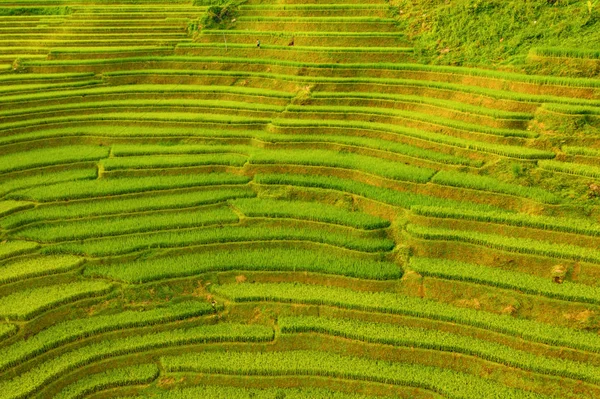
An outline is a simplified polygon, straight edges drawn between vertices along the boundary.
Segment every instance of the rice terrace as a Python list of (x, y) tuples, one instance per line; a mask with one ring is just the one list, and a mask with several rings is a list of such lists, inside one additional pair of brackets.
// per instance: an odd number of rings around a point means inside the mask
[(0, 399), (136, 399), (370, 399), (393, 398), (438, 399), (600, 399), (600, 0), (0, 0)]

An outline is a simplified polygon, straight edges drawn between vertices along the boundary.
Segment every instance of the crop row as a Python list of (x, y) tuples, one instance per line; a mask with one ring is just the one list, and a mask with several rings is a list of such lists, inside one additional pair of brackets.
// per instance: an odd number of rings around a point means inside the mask
[(140, 233), (165, 229), (199, 227), (237, 223), (240, 218), (228, 207), (211, 208), (207, 209), (200, 208), (195, 210), (154, 212), (149, 214), (140, 214), (120, 217), (116, 218), (112, 216), (69, 221), (62, 221), (55, 223), (38, 225), (26, 228), (13, 234), (17, 236), (41, 242), (54, 242), (78, 240), (135, 233)]
[[(261, 51), (275, 50), (289, 52), (312, 52), (319, 53), (323, 52), (330, 53), (399, 53), (413, 53), (413, 48), (409, 47), (347, 47), (303, 46), (286, 46), (269, 44), (267, 45), (261, 45)], [(254, 49), (256, 46), (252, 44), (232, 43), (182, 43), (176, 46), (177, 49), (218, 49), (222, 48), (233, 49)]]
[(599, 381), (600, 370), (596, 366), (557, 358), (549, 358), (514, 349), (504, 345), (463, 336), (456, 335), (440, 331), (398, 326), (391, 324), (366, 322), (350, 319), (315, 317), (285, 317), (277, 320), (282, 333), (293, 333), (314, 332), (363, 341), (398, 346), (403, 346), (449, 352), (456, 352), (478, 357), (494, 362), (544, 374), (552, 374), (564, 377), (584, 380), (594, 383)]
[(431, 258), (418, 258), (412, 257), (410, 263), (410, 268), (422, 275), (469, 282), (492, 285), (497, 287), (517, 290), (536, 295), (540, 295), (563, 300), (584, 302), (596, 304), (600, 304), (600, 288), (566, 281), (561, 284), (557, 284), (548, 279), (512, 271), (443, 259)]
[(600, 227), (595, 223), (591, 221), (583, 219), (532, 215), (521, 213), (513, 213), (497, 211), (482, 211), (436, 206), (428, 206), (416, 205), (411, 207), (411, 211), (416, 214), (430, 217), (443, 218), (449, 218), (470, 220), (488, 223), (495, 223), (504, 224), (522, 227), (530, 227), (540, 229), (557, 231), (594, 236), (600, 236)]
[(429, 124), (461, 130), (481, 133), (503, 137), (513, 137), (530, 138), (537, 137), (534, 133), (524, 130), (505, 129), (495, 128), (469, 123), (425, 113), (395, 109), (354, 106), (318, 106), (296, 105), (291, 105), (286, 108), (286, 112), (307, 113), (318, 113), (347, 115), (384, 116), (415, 120)]
[(142, 283), (162, 279), (191, 276), (209, 272), (238, 270), (277, 271), (297, 272), (305, 271), (343, 275), (353, 277), (379, 280), (400, 278), (403, 272), (400, 266), (391, 262), (358, 258), (350, 255), (344, 256), (324, 250), (311, 250), (296, 248), (266, 248), (243, 248), (235, 250), (216, 250), (204, 251), (199, 254), (163, 257), (124, 263), (101, 265), (89, 265), (84, 272), (84, 276), (107, 278), (132, 283)]
[(308, 152), (304, 150), (280, 150), (268, 152), (264, 151), (259, 151), (251, 156), (250, 162), (254, 164), (289, 164), (315, 166), (325, 166), (341, 168), (354, 169), (392, 179), (424, 183), (428, 182), (435, 172), (434, 170), (390, 161), (377, 158), (350, 153), (338, 153), (330, 151), (315, 150)]
[(184, 109), (192, 111), (215, 112), (224, 112), (228, 113), (241, 111), (260, 112), (267, 113), (282, 112), (285, 107), (259, 103), (235, 101), (216, 100), (174, 99), (163, 98), (159, 103), (150, 99), (135, 99), (104, 101), (97, 101), (55, 105), (47, 105), (29, 108), (19, 108), (12, 106), (10, 110), (0, 112), (0, 117), (6, 117), (22, 115), (26, 115), (30, 117), (43, 113), (49, 113), (49, 114), (62, 112), (75, 113), (79, 114), (92, 112), (119, 112), (119, 108), (125, 108), (126, 110), (132, 108), (141, 110), (150, 108), (154, 113), (164, 108), (178, 110)]
[(67, 163), (81, 162), (85, 161), (102, 159), (107, 157), (109, 153), (109, 148), (100, 146), (68, 146), (64, 147), (35, 149), (22, 153), (7, 154), (2, 156), (3, 161), (0, 167), (0, 173), (4, 173), (44, 166)]
[(8, 259), (15, 256), (33, 251), (39, 247), (39, 244), (33, 242), (25, 241), (10, 240), (10, 241), (4, 240), (6, 241), (0, 242), (0, 260)]
[(515, 389), (470, 375), (434, 367), (345, 356), (325, 352), (295, 351), (258, 353), (217, 351), (183, 355), (162, 357), (160, 362), (168, 372), (187, 372), (263, 376), (276, 376), (303, 375), (339, 378), (354, 380), (363, 380), (395, 385), (413, 386), (432, 390), (452, 399), (486, 398), (493, 399), (514, 399), (518, 398), (539, 399), (548, 397), (534, 393)]
[(312, 229), (288, 225), (282, 221), (276, 226), (226, 226), (184, 230), (180, 231), (174, 230), (142, 235), (133, 235), (113, 237), (61, 244), (43, 249), (47, 253), (64, 253), (85, 254), (91, 256), (104, 256), (115, 255), (154, 248), (162, 248), (221, 243), (256, 241), (308, 241), (332, 245), (359, 251), (370, 252), (389, 251), (395, 246), (394, 241), (380, 237), (364, 237), (346, 228), (331, 226), (327, 229)]
[(149, 113), (139, 112), (111, 112), (105, 113), (83, 115), (79, 114), (66, 116), (32, 119), (17, 122), (5, 123), (0, 126), (0, 132), (8, 131), (14, 129), (57, 124), (97, 121), (126, 122), (132, 121), (137, 122), (151, 121), (154, 122), (183, 122), (206, 123), (213, 123), (229, 125), (263, 125), (269, 123), (270, 119), (260, 118), (252, 118), (239, 116), (214, 114), (177, 112), (153, 112)]
[[(260, 131), (253, 131), (241, 132), (237, 131), (232, 133), (238, 137), (253, 138), (264, 142), (277, 143), (326, 143), (347, 145), (359, 148), (367, 148), (434, 161), (445, 164), (453, 164), (475, 166), (481, 166), (482, 162), (458, 156), (446, 154), (402, 143), (375, 138), (324, 134), (316, 135), (309, 135), (305, 134), (297, 135), (276, 134)], [(175, 145), (171, 146), (157, 145), (115, 145), (112, 149), (113, 156), (185, 154), (203, 154), (230, 153), (250, 154), (264, 152), (255, 147), (240, 145), (223, 146), (215, 145)], [(212, 133), (215, 137), (223, 135), (223, 131)]]
[(557, 196), (545, 190), (538, 187), (528, 187), (500, 181), (492, 177), (475, 175), (456, 171), (440, 171), (433, 177), (432, 182), (434, 183), (456, 187), (487, 191), (529, 198), (539, 202), (553, 204), (557, 204), (560, 200)]
[(30, 189), (12, 192), (7, 197), (13, 199), (29, 199), (44, 202), (118, 195), (181, 188), (220, 185), (239, 185), (248, 183), (250, 179), (244, 176), (240, 176), (224, 173), (213, 173), (211, 174), (201, 174), (170, 176), (167, 180), (162, 176), (89, 180), (71, 181), (46, 185), (42, 187), (35, 187)]
[(77, 169), (71, 168), (65, 171), (57, 171), (50, 173), (42, 173), (20, 177), (16, 177), (0, 182), (0, 196), (4, 196), (13, 191), (23, 189), (30, 189), (36, 186), (45, 186), (61, 182), (66, 182), (80, 180), (92, 180), (97, 178), (97, 171), (95, 167), (91, 168)]
[(66, 204), (62, 203), (45, 205), (19, 212), (0, 219), (0, 226), (6, 229), (10, 229), (39, 221), (61, 220), (88, 217), (170, 209), (186, 208), (217, 203), (232, 199), (254, 197), (256, 194), (249, 187), (241, 186), (239, 187), (199, 191), (195, 190), (176, 193), (146, 195), (141, 202), (137, 197), (132, 198), (120, 197), (101, 200), (82, 201)]
[(319, 132), (322, 134), (272, 134), (258, 131), (252, 133), (251, 136), (264, 141), (276, 143), (318, 143), (338, 145), (338, 144), (361, 148), (373, 149), (410, 157), (431, 161), (442, 164), (471, 166), (478, 167), (482, 166), (482, 161), (454, 155), (447, 154), (440, 152), (394, 141), (390, 141), (376, 138), (367, 137), (336, 135), (325, 134), (327, 132)]
[(552, 158), (556, 155), (551, 152), (532, 148), (517, 146), (499, 144), (470, 140), (433, 132), (402, 127), (388, 124), (354, 121), (330, 120), (304, 120), (276, 119), (271, 122), (275, 126), (289, 128), (324, 128), (357, 129), (371, 131), (382, 131), (423, 140), (475, 151), (480, 151), (503, 156), (524, 159), (547, 159)]
[[(348, 393), (315, 388), (268, 388), (262, 389), (242, 388), (227, 386), (216, 386), (204, 385), (194, 387), (178, 388), (156, 391), (158, 390), (152, 390), (152, 398), (159, 399), (182, 399), (199, 398), (222, 399), (246, 399), (250, 398), (259, 399), (363, 399), (381, 399), (381, 396), (369, 396), (356, 393)], [(134, 397), (137, 399), (142, 399), (148, 397), (144, 395)]]
[(412, 95), (391, 94), (372, 92), (333, 92), (318, 91), (311, 93), (311, 99), (355, 99), (380, 100), (427, 105), (435, 107), (448, 109), (466, 113), (486, 116), (498, 119), (530, 120), (534, 117), (532, 113), (506, 111), (455, 101)]
[(72, 283), (61, 284), (38, 288), (29, 289), (16, 292), (7, 296), (0, 297), (0, 317), (19, 320), (27, 320), (47, 310), (62, 304), (75, 301), (79, 299), (106, 294), (113, 288), (113, 285), (100, 281), (84, 281)]
[(85, 96), (86, 99), (100, 98), (126, 94), (132, 95), (139, 94), (153, 94), (157, 93), (162, 94), (203, 94), (216, 96), (222, 94), (230, 94), (242, 96), (257, 97), (270, 97), (284, 99), (289, 99), (293, 97), (293, 93), (266, 89), (235, 86), (222, 86), (216, 85), (212, 86), (200, 85), (179, 85), (167, 84), (163, 85), (153, 84), (138, 84), (134, 85), (127, 85), (105, 86), (82, 89), (63, 91), (55, 91), (8, 96), (5, 98), (0, 99), (0, 103), (17, 104), (21, 102), (25, 102), (49, 100), (54, 100), (63, 101), (70, 98), (76, 99)]
[(549, 47), (538, 47), (531, 50), (534, 55), (552, 57), (558, 57), (581, 58), (596, 59), (600, 59), (600, 50), (592, 50), (577, 48), (550, 47)]
[[(551, 103), (590, 106), (597, 106), (600, 102), (596, 100), (559, 96), (521, 93), (512, 91), (465, 85), (461, 83), (449, 83), (442, 81), (411, 79), (391, 78), (353, 77), (348, 78), (332, 77), (309, 77), (260, 72), (207, 70), (188, 70), (159, 69), (155, 70), (141, 70), (113, 71), (102, 74), (107, 77), (167, 75), (204, 76), (236, 76), (242, 78), (264, 78), (285, 81), (333, 85), (366, 84), (405, 87), (416, 87), (437, 90), (444, 90), (481, 96), (500, 100), (502, 99), (536, 104)], [(166, 57), (143, 57), (119, 59), (118, 62), (142, 63), (158, 61), (163, 62), (205, 63), (209, 62), (221, 64), (248, 64), (269, 65), (302, 68), (328, 69), (333, 71), (346, 69), (377, 70), (406, 70), (405, 65), (420, 66), (416, 64), (375, 63), (371, 64), (355, 63), (312, 63), (258, 58), (254, 59), (226, 57), (198, 57), (168, 56)], [(109, 65), (117, 62), (111, 59), (102, 60), (48, 61), (31, 60), (24, 63), (28, 66), (38, 66)], [(576, 85), (583, 87), (599, 87), (599, 84), (591, 79), (580, 79)], [(564, 82), (568, 84), (568, 77)], [(543, 76), (547, 79), (552, 77)]]
[(19, 201), (6, 200), (8, 201), (0, 201), (0, 218), (6, 217), (6, 215), (32, 208), (35, 205), (29, 202)]
[(556, 161), (539, 161), (537, 165), (543, 169), (560, 172), (576, 175), (596, 178), (600, 178), (600, 167), (591, 165), (564, 162)]
[(149, 333), (145, 335), (138, 335), (120, 339), (106, 340), (77, 349), (54, 358), (10, 380), (0, 382), (0, 389), (5, 399), (19, 399), (28, 397), (61, 375), (75, 369), (80, 368), (95, 361), (112, 357), (159, 348), (179, 345), (208, 343), (213, 342), (257, 342), (268, 341), (273, 338), (273, 331), (269, 328), (257, 325), (224, 324), (204, 325), (192, 328)]
[(600, 263), (600, 251), (595, 249), (565, 244), (548, 242), (526, 238), (510, 237), (501, 235), (487, 234), (471, 231), (452, 230), (448, 229), (430, 228), (411, 224), (407, 226), (407, 231), (412, 235), (419, 238), (430, 240), (456, 241), (480, 245), (505, 251), (544, 256), (553, 258), (570, 259), (595, 263)]
[(111, 388), (148, 383), (156, 379), (159, 374), (159, 368), (154, 364), (139, 365), (116, 369), (112, 369), (101, 373), (89, 375), (66, 387), (53, 397), (56, 399), (78, 399), (83, 398), (98, 391)]
[(93, 316), (86, 318), (64, 321), (55, 324), (30, 337), (26, 340), (20, 340), (7, 347), (3, 348), (3, 355), (0, 359), (0, 371), (16, 366), (31, 358), (63, 345), (95, 335), (127, 328), (152, 326), (161, 323), (165, 323), (208, 314), (214, 312), (212, 306), (207, 303), (188, 301), (144, 311), (129, 310), (114, 314)]
[(467, 308), (460, 308), (430, 300), (384, 292), (374, 292), (354, 291), (342, 288), (292, 283), (280, 283), (274, 284), (255, 283), (251, 284), (229, 284), (211, 288), (211, 291), (237, 302), (273, 301), (278, 302), (335, 306), (343, 308), (406, 315), (439, 320), (481, 328), (548, 344), (576, 348), (600, 353), (600, 339), (596, 334), (579, 331), (524, 319), (518, 319), (505, 315), (499, 315)]
[(205, 155), (189, 155), (167, 156), (133, 156), (121, 158), (110, 158), (100, 162), (105, 171), (136, 169), (151, 169), (186, 167), (214, 165), (219, 165), (241, 167), (247, 162), (248, 157), (240, 154), (209, 154)]
[(257, 198), (249, 198), (230, 201), (231, 204), (245, 215), (249, 217), (288, 218), (293, 218), (344, 225), (360, 229), (364, 229), (371, 230), (389, 227), (390, 222), (375, 216), (359, 212), (349, 211), (339, 207), (315, 202), (297, 201), (291, 201)]
[(255, 183), (267, 185), (285, 185), (335, 190), (343, 192), (357, 195), (380, 202), (401, 207), (407, 209), (417, 205), (430, 206), (441, 206), (450, 208), (478, 210), (482, 212), (498, 211), (498, 208), (483, 204), (478, 204), (428, 196), (416, 193), (399, 191), (374, 186), (364, 183), (349, 179), (344, 179), (331, 176), (288, 174), (257, 174), (254, 178)]
[(21, 258), (0, 265), (0, 284), (8, 283), (33, 277), (56, 273), (59, 273), (74, 269), (83, 264), (83, 259), (70, 255), (51, 255), (49, 256), (37, 256)]
[(562, 149), (564, 152), (570, 155), (580, 155), (594, 157), (600, 157), (600, 149), (588, 147), (568, 146), (563, 146)]

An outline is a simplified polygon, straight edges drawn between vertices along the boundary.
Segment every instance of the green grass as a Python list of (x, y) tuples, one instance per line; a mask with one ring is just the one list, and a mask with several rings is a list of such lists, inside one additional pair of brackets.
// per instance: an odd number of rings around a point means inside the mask
[(495, 343), (439, 331), (399, 326), (391, 324), (367, 322), (349, 319), (314, 317), (284, 317), (277, 320), (283, 334), (312, 332), (337, 336), (367, 342), (456, 353), (460, 353), (485, 359), (489, 361), (538, 373), (554, 375), (588, 381), (593, 383), (599, 380), (599, 368), (589, 364), (540, 356)]
[(85, 397), (95, 392), (115, 387), (122, 387), (130, 385), (138, 385), (151, 382), (159, 376), (159, 368), (154, 364), (145, 364), (141, 365), (131, 366), (123, 368), (113, 369), (100, 373), (89, 375), (68, 386), (59, 392), (54, 398), (57, 399), (77, 399)]
[(60, 182), (66, 182), (78, 180), (89, 180), (96, 179), (97, 175), (97, 171), (96, 168), (90, 168), (88, 169), (72, 169), (64, 171), (57, 171), (50, 174), (46, 173), (42, 173), (34, 175), (12, 178), (0, 182), (0, 195), (4, 196), (13, 191), (23, 189), (27, 189), (38, 186), (44, 186)]
[(107, 157), (109, 153), (109, 148), (100, 146), (85, 146), (71, 146), (52, 148), (34, 149), (24, 152), (3, 155), (3, 161), (0, 167), (0, 173), (6, 173), (15, 171), (59, 164), (92, 161), (98, 160)]
[(454, 280), (471, 282), (520, 291), (531, 294), (545, 296), (568, 301), (583, 302), (596, 304), (600, 303), (600, 288), (566, 281), (561, 284), (554, 283), (551, 279), (533, 276), (529, 274), (460, 262), (445, 259), (429, 258), (419, 258), (413, 257), (410, 261), (410, 268), (422, 275)]
[(529, 227), (539, 229), (559, 231), (570, 233), (594, 236), (600, 236), (600, 226), (592, 221), (584, 219), (546, 216), (539, 216), (521, 213), (517, 214), (513, 213), (493, 211), (483, 211), (436, 206), (428, 206), (416, 205), (410, 208), (413, 213), (424, 216), (440, 218), (448, 218), (469, 220), (487, 223), (494, 223), (511, 225), (521, 227)]
[(137, 327), (144, 327), (181, 320), (213, 313), (214, 311), (211, 304), (193, 301), (179, 303), (144, 311), (134, 310), (128, 310), (115, 314), (97, 315), (86, 318), (63, 321), (53, 325), (24, 340), (18, 341), (3, 349), (3, 355), (0, 359), (0, 370), (5, 370), (20, 364), (27, 360), (53, 349), (75, 341), (103, 333)]
[(81, 115), (76, 115), (31, 119), (23, 121), (7, 123), (0, 125), (1, 131), (8, 131), (13, 129), (37, 127), (48, 125), (97, 121), (111, 122), (115, 123), (122, 122), (152, 122), (195, 123), (234, 125), (263, 125), (269, 123), (270, 119), (227, 115), (184, 112), (153, 112), (149, 113), (139, 112), (114, 112), (110, 113), (104, 113)]
[(18, 329), (15, 325), (11, 324), (2, 323), (1, 325), (0, 323), (0, 340), (2, 340), (12, 335), (17, 332)]
[(535, 138), (537, 134), (524, 130), (504, 129), (488, 127), (480, 125), (442, 117), (432, 114), (419, 112), (385, 108), (353, 106), (297, 106), (291, 105), (286, 108), (286, 112), (307, 113), (316, 113), (350, 115), (362, 115), (369, 116), (373, 115), (415, 120), (428, 124), (471, 132), (481, 133), (503, 137), (510, 137)]
[(212, 227), (179, 231), (168, 231), (149, 234), (99, 239), (68, 243), (47, 247), (43, 251), (47, 253), (68, 253), (95, 256), (104, 256), (115, 255), (155, 248), (168, 248), (221, 243), (257, 241), (305, 241), (321, 243), (366, 252), (390, 251), (394, 246), (394, 242), (390, 239), (379, 237), (363, 237), (345, 228), (338, 227), (335, 232), (330, 228), (326, 230), (302, 228), (289, 226), (282, 222), (275, 226), (232, 226)]
[(215, 325), (202, 325), (191, 328), (149, 333), (145, 335), (135, 335), (120, 339), (105, 340), (74, 350), (53, 358), (12, 379), (0, 382), (0, 390), (6, 399), (17, 399), (29, 397), (50, 382), (71, 371), (82, 367), (93, 362), (117, 356), (158, 348), (182, 345), (215, 342), (257, 342), (268, 341), (273, 338), (273, 331), (269, 328), (257, 325), (245, 325), (224, 323)]
[(22, 254), (34, 251), (39, 247), (39, 244), (33, 242), (25, 241), (17, 241), (13, 240), (9, 241), (0, 242), (0, 260), (10, 258)]
[(431, 142), (442, 144), (474, 151), (479, 151), (509, 157), (523, 159), (547, 159), (552, 158), (556, 155), (549, 151), (540, 150), (532, 148), (519, 146), (498, 144), (480, 141), (470, 140), (438, 133), (428, 131), (406, 128), (389, 124), (353, 121), (331, 120), (305, 120), (277, 119), (271, 123), (277, 127), (293, 128), (327, 128), (354, 129), (377, 132), (381, 131)]
[(247, 161), (247, 156), (236, 154), (209, 154), (207, 155), (149, 156), (130, 156), (122, 158), (114, 158), (103, 160), (101, 164), (106, 171), (135, 169), (153, 169), (200, 166), (211, 165), (220, 165), (242, 167)]
[(270, 97), (284, 99), (293, 98), (294, 94), (282, 91), (234, 86), (227, 86), (183, 85), (167, 84), (163, 85), (153, 84), (138, 84), (134, 85), (126, 85), (104, 86), (64, 91), (54, 91), (34, 93), (23, 95), (13, 95), (0, 99), (0, 103), (17, 103), (25, 101), (56, 100), (75, 98), (82, 96), (89, 98), (100, 98), (118, 95), (155, 94), (192, 94), (221, 95), (225, 94), (254, 97)]
[(515, 389), (470, 375), (428, 366), (382, 361), (315, 351), (296, 351), (259, 353), (212, 351), (208, 352), (162, 357), (160, 362), (168, 372), (194, 372), (199, 373), (268, 376), (306, 375), (378, 382), (390, 385), (400, 385), (424, 388), (441, 394), (446, 397), (455, 399), (480, 398), (501, 398), (505, 399), (522, 398), (547, 398), (546, 396)]
[(259, 184), (270, 185), (285, 185), (333, 190), (361, 196), (376, 201), (408, 209), (416, 205), (439, 206), (461, 209), (468, 209), (484, 211), (499, 210), (488, 205), (476, 204), (469, 202), (464, 202), (429, 196), (410, 192), (406, 192), (383, 188), (352, 180), (328, 176), (312, 175), (288, 174), (258, 174), (254, 176), (254, 181)]
[(30, 289), (16, 292), (0, 298), (0, 317), (17, 320), (27, 320), (45, 311), (57, 306), (84, 298), (96, 296), (104, 294), (112, 290), (113, 285), (100, 281), (84, 281)]
[(538, 164), (540, 168), (547, 170), (571, 174), (581, 176), (596, 178), (600, 178), (600, 167), (591, 165), (572, 163), (556, 161), (539, 161)]
[(169, 176), (168, 180), (161, 176), (101, 179), (91, 181), (78, 181), (50, 184), (43, 187), (37, 187), (30, 189), (13, 192), (7, 196), (12, 199), (29, 199), (43, 202), (111, 196), (152, 191), (167, 190), (179, 188), (219, 185), (239, 185), (247, 183), (250, 179), (246, 177), (223, 173), (215, 173), (211, 174), (183, 175)]
[(343, 275), (352, 277), (383, 280), (388, 279), (400, 278), (403, 272), (400, 266), (394, 263), (360, 258), (329, 253), (325, 250), (310, 250), (293, 248), (246, 248), (235, 250), (214, 250), (204, 251), (198, 254), (165, 257), (122, 263), (102, 265), (91, 265), (85, 268), (84, 275), (88, 277), (98, 277), (112, 279), (132, 283), (143, 283), (156, 280), (192, 276), (208, 272), (237, 270), (278, 271), (305, 271)]
[(381, 396), (369, 396), (356, 393), (349, 393), (313, 388), (274, 388), (258, 389), (242, 388), (223, 386), (214, 386), (205, 385), (193, 387), (168, 389), (159, 391), (154, 390), (146, 396), (143, 391), (134, 398), (177, 399), (202, 398), (219, 399), (246, 399), (250, 398), (261, 399), (281, 399), (282, 397), (286, 399), (381, 399)]
[(566, 259), (596, 263), (600, 263), (600, 252), (596, 249), (566, 244), (549, 242), (527, 238), (510, 237), (501, 235), (480, 233), (473, 231), (466, 231), (434, 228), (430, 228), (411, 224), (407, 226), (407, 231), (412, 235), (419, 238), (430, 240), (438, 240), (463, 242), (487, 247), (505, 251), (544, 256), (552, 258)]
[(581, 58), (588, 59), (600, 59), (600, 50), (586, 49), (576, 48), (554, 47), (538, 47), (531, 49), (531, 53), (538, 56), (555, 57)]
[[(309, 52), (346, 53), (408, 53), (408, 54), (412, 53), (412, 48), (408, 47), (344, 47), (300, 46), (287, 46), (267, 44), (265, 45), (261, 45), (261, 50), (272, 50), (292, 52)], [(225, 48), (225, 43), (182, 43), (177, 45), (177, 49), (193, 49), (197, 48), (216, 49)], [(253, 44), (229, 43), (226, 45), (228, 49), (250, 49), (254, 50), (256, 46)]]
[(238, 216), (226, 207), (181, 211), (169, 211), (117, 217), (110, 216), (106, 217), (68, 221), (61, 221), (57, 223), (37, 225), (20, 230), (13, 235), (40, 242), (53, 242), (68, 241), (135, 233), (151, 232), (166, 229), (174, 229), (228, 224), (239, 222)]
[(51, 255), (49, 256), (39, 256), (20, 258), (16, 260), (0, 265), (0, 284), (4, 284), (33, 277), (64, 272), (77, 268), (83, 263), (83, 259), (70, 255)]
[(376, 292), (354, 291), (343, 288), (293, 283), (254, 283), (252, 284), (230, 284), (212, 287), (211, 291), (218, 295), (222, 295), (236, 302), (256, 302), (263, 301), (323, 305), (373, 312), (391, 313), (451, 322), (480, 328), (547, 344), (581, 349), (594, 352), (600, 352), (600, 341), (595, 333), (583, 332), (524, 319), (518, 319), (505, 315), (499, 315), (473, 309), (456, 307), (426, 299), (385, 292)]
[(523, 197), (532, 199), (539, 202), (553, 204), (560, 202), (559, 198), (553, 194), (545, 190), (538, 187), (527, 187), (511, 183), (503, 182), (492, 177), (475, 175), (461, 172), (451, 171), (440, 171), (433, 177), (432, 182), (443, 185), (486, 191)]
[(564, 152), (570, 155), (580, 155), (594, 157), (600, 157), (600, 149), (592, 148), (588, 147), (570, 146), (563, 146), (562, 149)]
[(257, 198), (249, 198), (230, 201), (231, 204), (245, 215), (249, 217), (293, 218), (344, 225), (360, 229), (365, 229), (369, 230), (389, 227), (390, 222), (375, 216), (359, 212), (348, 211), (339, 207), (313, 202), (291, 201)]
[(409, 181), (420, 183), (424, 183), (428, 182), (435, 172), (434, 170), (390, 161), (351, 153), (336, 152), (320, 150), (313, 150), (309, 152), (302, 150), (280, 150), (268, 152), (257, 152), (251, 156), (250, 162), (254, 164), (287, 164), (317, 166), (323, 166), (348, 169), (353, 169), (391, 179)]
[(163, 99), (158, 103), (151, 99), (144, 100), (134, 99), (129, 99), (125, 100), (99, 101), (66, 104), (62, 105), (47, 105), (30, 108), (18, 108), (16, 107), (6, 111), (0, 112), (0, 116), (12, 116), (25, 114), (30, 118), (36, 114), (45, 113), (51, 113), (63, 111), (83, 113), (105, 111), (103, 112), (119, 111), (119, 108), (133, 108), (137, 110), (148, 108), (155, 112), (161, 109), (171, 109), (179, 111), (183, 109), (190, 112), (197, 112), (202, 111), (206, 113), (216, 112), (215, 113), (247, 111), (252, 112), (270, 112), (274, 113), (283, 111), (285, 107), (258, 103), (234, 101), (214, 100), (178, 99)]
[(96, 216), (122, 214), (169, 209), (187, 208), (218, 203), (231, 199), (253, 197), (257, 195), (248, 186), (207, 190), (196, 190), (174, 193), (162, 193), (145, 196), (142, 202), (139, 197), (129, 198), (118, 197), (99, 200), (90, 200), (77, 202), (50, 204), (19, 212), (0, 219), (0, 226), (6, 229), (10, 229), (31, 223), (54, 220), (92, 217)]
[(311, 98), (318, 99), (353, 99), (380, 100), (397, 102), (430, 106), (438, 108), (442, 108), (469, 114), (481, 115), (497, 119), (516, 120), (529, 120), (533, 119), (534, 115), (530, 113), (520, 112), (514, 112), (474, 105), (457, 101), (446, 100), (422, 96), (410, 95), (392, 94), (369, 92), (330, 92), (318, 91), (311, 93)]
[(3, 218), (10, 214), (28, 209), (32, 208), (35, 205), (29, 202), (7, 200), (9, 201), (0, 201), (0, 218)]

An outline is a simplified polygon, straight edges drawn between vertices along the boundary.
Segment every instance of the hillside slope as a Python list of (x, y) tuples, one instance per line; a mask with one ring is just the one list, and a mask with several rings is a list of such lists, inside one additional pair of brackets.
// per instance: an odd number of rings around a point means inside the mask
[(236, 3), (210, 0), (8, 0), (0, 5), (0, 398), (332, 398), (336, 399), (411, 398), (600, 398), (600, 105), (598, 4), (579, 1), (518, 1), (250, 0)]

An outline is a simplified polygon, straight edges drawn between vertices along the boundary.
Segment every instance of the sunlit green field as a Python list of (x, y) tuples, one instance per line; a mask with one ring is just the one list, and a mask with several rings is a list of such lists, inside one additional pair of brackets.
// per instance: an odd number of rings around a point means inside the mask
[(584, 0), (531, 1), (423, 0), (6, 0), (0, 4), (0, 398), (319, 399), (431, 398), (474, 399), (600, 399), (600, 2)]

